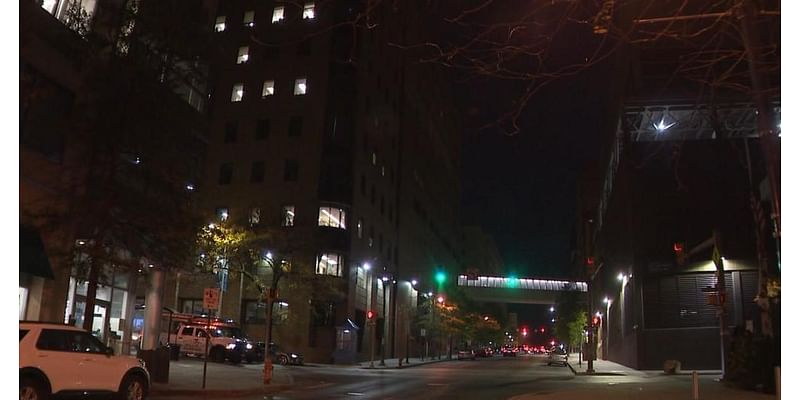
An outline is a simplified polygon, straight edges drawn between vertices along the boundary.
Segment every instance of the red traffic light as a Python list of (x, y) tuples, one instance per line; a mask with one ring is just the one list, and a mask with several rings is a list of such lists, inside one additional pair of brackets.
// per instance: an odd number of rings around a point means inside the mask
[(370, 320), (374, 319), (375, 317), (375, 312), (371, 310), (367, 311), (367, 319)]

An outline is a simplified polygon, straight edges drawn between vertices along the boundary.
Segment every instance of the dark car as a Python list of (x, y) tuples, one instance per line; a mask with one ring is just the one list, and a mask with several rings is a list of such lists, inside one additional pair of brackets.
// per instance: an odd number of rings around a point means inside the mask
[[(283, 350), (276, 343), (271, 343), (270, 346), (269, 352), (272, 362), (283, 365), (303, 365), (304, 359), (302, 354)], [(259, 342), (254, 346), (253, 357), (255, 360), (262, 361), (264, 360), (265, 346), (265, 342)], [(247, 360), (251, 360), (249, 356)]]

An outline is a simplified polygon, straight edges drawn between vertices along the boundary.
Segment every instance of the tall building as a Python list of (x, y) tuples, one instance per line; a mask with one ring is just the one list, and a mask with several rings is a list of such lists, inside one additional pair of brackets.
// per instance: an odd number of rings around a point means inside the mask
[[(264, 253), (287, 258), (293, 271), (281, 281), (273, 312), (273, 340), (280, 345), (303, 353), (309, 362), (347, 361), (333, 354), (343, 341), (353, 340), (356, 358), (368, 359), (371, 340), (376, 342), (376, 356), (389, 358), (416, 352), (417, 333), (409, 329), (417, 305), (418, 287), (433, 288), (433, 271), (438, 268), (457, 273), (462, 267), (458, 213), (460, 189), (460, 118), (450, 94), (445, 72), (433, 65), (419, 62), (420, 51), (402, 48), (405, 43), (417, 43), (427, 35), (425, 21), (432, 16), (413, 7), (374, 6), (358, 1), (314, 2), (271, 2), (227, 1), (218, 3), (214, 28), (220, 55), (214, 64), (206, 180), (201, 184), (202, 210), (210, 224), (223, 221), (269, 235), (276, 247), (263, 249)], [(165, 302), (185, 312), (202, 312), (202, 287), (224, 287), (221, 315), (238, 320), (251, 337), (262, 340), (266, 336), (264, 295), (245, 277), (171, 277)], [(368, 325), (366, 316), (370, 309), (377, 313), (375, 329)], [(304, 283), (291, 279), (302, 272), (311, 275)], [(270, 270), (254, 272), (269, 280)]]
[[(20, 319), (66, 322), (89, 329), (118, 352), (129, 350), (137, 282), (152, 271), (172, 269), (182, 262), (192, 242), (187, 242), (187, 232), (194, 226), (192, 208), (192, 184), (198, 182), (204, 145), (202, 73), (193, 75), (186, 66), (201, 67), (198, 58), (189, 63), (173, 52), (169, 61), (154, 64), (153, 56), (169, 39), (147, 29), (157, 23), (154, 10), (168, 2), (139, 2), (138, 13), (127, 13), (117, 1), (39, 2), (20, 0)], [(203, 15), (190, 13), (203, 8), (199, 2), (195, 7), (187, 7), (185, 15)], [(162, 52), (156, 59), (167, 59)]]

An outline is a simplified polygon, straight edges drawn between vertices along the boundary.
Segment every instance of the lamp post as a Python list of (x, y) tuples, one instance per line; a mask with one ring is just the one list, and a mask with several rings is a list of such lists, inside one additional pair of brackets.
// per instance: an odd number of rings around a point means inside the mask
[(610, 307), (613, 300), (607, 297), (605, 297), (603, 301), (606, 305), (606, 316), (605, 321), (606, 329), (606, 333), (604, 341), (605, 343), (605, 350), (603, 356), (604, 359), (608, 360), (608, 354), (610, 346), (609, 341), (610, 343)]
[(387, 308), (387, 290), (389, 278), (387, 275), (383, 275), (380, 280), (381, 280), (382, 293), (383, 297), (383, 307), (382, 305), (383, 313), (383, 320), (381, 340), (381, 355), (380, 366), (385, 366), (385, 353), (387, 341), (386, 336), (387, 331), (386, 326), (388, 321)]

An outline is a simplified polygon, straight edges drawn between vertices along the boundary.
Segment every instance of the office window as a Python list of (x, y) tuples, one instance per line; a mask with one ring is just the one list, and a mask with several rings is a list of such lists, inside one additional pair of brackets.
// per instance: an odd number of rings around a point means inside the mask
[(284, 18), (285, 7), (283, 6), (278, 6), (273, 9), (272, 23), (278, 23), (285, 19)]
[(217, 16), (216, 19), (214, 27), (214, 31), (217, 32), (221, 32), (225, 30), (226, 24), (225, 26), (226, 21), (226, 17), (224, 16)]
[(229, 122), (225, 124), (224, 143), (232, 143), (236, 142), (238, 134), (238, 122)]
[(380, 202), (380, 211), (381, 215), (384, 215), (385, 207), (385, 199), (383, 195), (381, 195)]
[(284, 179), (286, 181), (291, 181), (293, 182), (298, 180), (299, 171), (298, 160), (285, 160)]
[(242, 64), (247, 62), (249, 58), (249, 46), (243, 46), (238, 49), (238, 52), (236, 62), (238, 64)]
[(372, 151), (371, 157), (372, 163), (372, 165), (377, 165), (377, 155), (375, 151)]
[(308, 2), (303, 5), (305, 6), (304, 7), (302, 17), (304, 19), (314, 19), (315, 17), (315, 6), (314, 2)]
[(231, 102), (241, 102), (243, 98), (244, 92), (244, 87), (243, 83), (238, 83), (233, 86), (231, 97)]
[(294, 95), (305, 95), (307, 92), (307, 82), (306, 78), (299, 78), (295, 80), (294, 93)]
[(262, 98), (266, 98), (265, 97), (274, 95), (275, 89), (275, 85), (274, 80), (265, 80), (262, 89)]
[(381, 176), (385, 176), (386, 172), (385, 174), (385, 166), (382, 165), (381, 168)]
[(357, 236), (360, 240), (363, 236), (363, 223), (362, 219), (358, 219), (357, 226)]
[(368, 245), (370, 248), (373, 247), (374, 243), (374, 226), (370, 226), (369, 233), (368, 241)]
[(370, 200), (372, 205), (375, 205), (376, 197), (376, 193), (375, 186), (374, 183), (371, 187), (370, 196)]
[(294, 226), (295, 212), (295, 207), (292, 205), (282, 206), (281, 226)]
[(365, 196), (366, 194), (366, 179), (364, 174), (361, 175), (360, 186), (361, 194)]
[(344, 209), (333, 207), (319, 207), (318, 224), (320, 226), (333, 227), (335, 228), (346, 229), (346, 213)]
[(254, 11), (247, 11), (244, 13), (243, 24), (248, 27), (253, 27), (254, 25)]
[(248, 221), (251, 226), (258, 225), (260, 222), (260, 216), (261, 212), (260, 208), (256, 207), (255, 207), (250, 210)]
[(263, 324), (266, 320), (266, 303), (255, 300), (244, 300), (243, 303), (244, 313), (243, 322), (246, 324)]
[(320, 275), (342, 276), (342, 272), (341, 268), (342, 264), (342, 256), (337, 253), (325, 253), (318, 256), (317, 260), (317, 264), (316, 273)]
[(188, 314), (202, 314), (204, 309), (203, 306), (203, 299), (181, 299), (181, 312)]
[(215, 211), (215, 214), (219, 220), (223, 222), (228, 220), (229, 215), (229, 211), (227, 207), (217, 207)]
[(269, 119), (259, 119), (257, 122), (255, 137), (256, 140), (264, 140), (268, 138), (270, 132), (271, 126)]
[(251, 177), (250, 181), (253, 183), (260, 183), (264, 181), (265, 173), (265, 163), (262, 161), (257, 161), (252, 163), (251, 168)]
[(219, 172), (218, 183), (221, 185), (227, 185), (231, 184), (233, 175), (233, 163), (224, 163), (220, 165)]
[(292, 137), (301, 136), (303, 122), (303, 118), (299, 116), (294, 116), (290, 118), (288, 133), (288, 136)]

